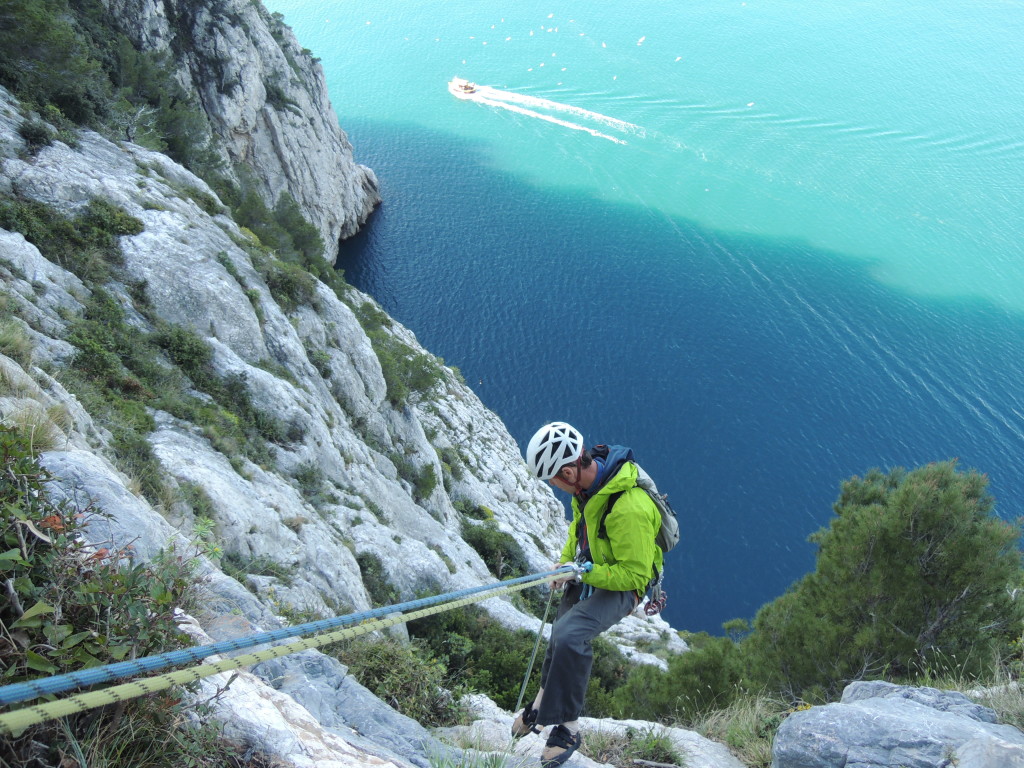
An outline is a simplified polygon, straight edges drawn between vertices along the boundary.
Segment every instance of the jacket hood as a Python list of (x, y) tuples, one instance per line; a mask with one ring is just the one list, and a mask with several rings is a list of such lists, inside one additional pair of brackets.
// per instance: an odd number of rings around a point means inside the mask
[(615, 445), (608, 447), (608, 454), (604, 460), (605, 468), (599, 487), (586, 495), (590, 497), (625, 490), (636, 484), (637, 472), (634, 464), (626, 463), (635, 461), (634, 452), (629, 447)]

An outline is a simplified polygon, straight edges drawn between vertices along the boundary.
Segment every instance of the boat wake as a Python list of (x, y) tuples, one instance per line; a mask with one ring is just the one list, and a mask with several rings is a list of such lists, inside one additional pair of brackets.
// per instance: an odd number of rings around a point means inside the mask
[(643, 136), (645, 131), (642, 127), (595, 112), (571, 105), (514, 92), (470, 83), (456, 78), (449, 85), (449, 91), (458, 98), (509, 111), (555, 124), (571, 129), (585, 132), (595, 137), (604, 139), (620, 144), (627, 144), (624, 139), (608, 134), (590, 126), (557, 117), (557, 113), (569, 114), (629, 134)]

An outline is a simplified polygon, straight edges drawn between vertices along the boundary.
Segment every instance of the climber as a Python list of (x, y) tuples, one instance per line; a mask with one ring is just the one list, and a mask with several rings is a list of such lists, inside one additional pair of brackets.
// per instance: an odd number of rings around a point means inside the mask
[[(660, 525), (660, 512), (646, 492), (636, 486), (638, 472), (628, 448), (609, 446), (605, 458), (597, 458), (584, 448), (583, 435), (565, 422), (553, 422), (539, 429), (527, 445), (526, 462), (536, 476), (572, 496), (573, 517), (560, 558), (553, 568), (575, 562), (577, 571), (551, 581), (552, 588), (564, 587), (542, 668), (540, 688), (532, 704), (516, 715), (512, 728), (513, 737), (540, 732), (543, 726), (553, 725), (541, 755), (541, 768), (561, 766), (580, 746), (579, 722), (593, 661), (592, 640), (630, 613), (637, 605), (655, 574), (661, 571), (663, 554), (654, 541)], [(621, 492), (610, 515), (604, 516), (610, 495)]]

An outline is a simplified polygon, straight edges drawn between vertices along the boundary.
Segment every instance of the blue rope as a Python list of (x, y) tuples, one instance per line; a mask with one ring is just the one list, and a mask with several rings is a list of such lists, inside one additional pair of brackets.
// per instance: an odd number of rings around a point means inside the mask
[(556, 570), (534, 574), (478, 587), (468, 588), (453, 592), (333, 618), (325, 619), (243, 637), (169, 652), (157, 655), (81, 670), (52, 677), (27, 681), (0, 687), (0, 705), (6, 705), (131, 676), (138, 676), (164, 668), (201, 660), (210, 656), (356, 623), (401, 611), (410, 611), (475, 594), (568, 572), (573, 566), (564, 566)]

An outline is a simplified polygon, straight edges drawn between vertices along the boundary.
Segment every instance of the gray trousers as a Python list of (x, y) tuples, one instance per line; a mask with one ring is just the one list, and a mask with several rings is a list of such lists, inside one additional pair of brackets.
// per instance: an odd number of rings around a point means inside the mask
[(595, 590), (587, 600), (579, 601), (583, 584), (569, 584), (565, 588), (552, 629), (541, 671), (541, 685), (544, 690), (537, 721), (541, 725), (560, 724), (578, 719), (582, 712), (593, 661), (592, 640), (630, 613), (636, 605), (636, 593)]

